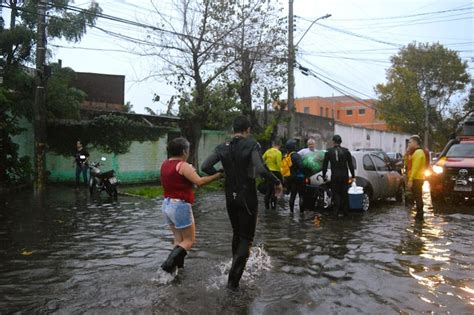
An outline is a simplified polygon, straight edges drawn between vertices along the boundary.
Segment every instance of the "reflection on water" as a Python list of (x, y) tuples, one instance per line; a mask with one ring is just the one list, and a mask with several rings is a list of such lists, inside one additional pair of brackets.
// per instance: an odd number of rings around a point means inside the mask
[(425, 191), (425, 220), (418, 223), (408, 209), (392, 201), (377, 204), (367, 214), (355, 213), (348, 218), (336, 219), (328, 213), (307, 212), (290, 215), (287, 209), (260, 212), (255, 244), (238, 293), (228, 292), (225, 288), (231, 261), (231, 231), (224, 205), (222, 194), (216, 193), (199, 198), (194, 208), (197, 227), (197, 243), (186, 258), (185, 268), (176, 275), (165, 274), (158, 268), (171, 249), (172, 236), (162, 219), (159, 202), (122, 196), (116, 202), (103, 196), (91, 199), (86, 191), (52, 188), (39, 199), (26, 192), (1, 201), (0, 226), (0, 311), (7, 313), (145, 313), (168, 314), (196, 313), (211, 314), (346, 314), (419, 313), (428, 312), (462, 314), (474, 312), (474, 291), (472, 242), (474, 234), (472, 205), (455, 205), (431, 206), (429, 191)]

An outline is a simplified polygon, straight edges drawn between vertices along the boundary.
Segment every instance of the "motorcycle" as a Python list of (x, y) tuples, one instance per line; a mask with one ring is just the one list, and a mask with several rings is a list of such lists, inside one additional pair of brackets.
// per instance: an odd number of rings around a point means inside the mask
[(317, 183), (311, 184), (309, 178), (306, 182), (305, 189), (305, 196), (304, 198), (305, 202), (309, 208), (321, 211), (329, 209), (333, 204), (332, 191), (330, 186), (330, 182), (324, 180), (321, 175), (316, 175)]
[[(99, 162), (89, 163), (90, 172), (89, 189), (91, 195), (96, 193), (100, 194), (104, 189), (110, 197), (116, 198), (118, 193), (117, 192), (117, 188), (118, 180), (113, 169), (106, 172), (102, 172), (100, 168), (102, 164)], [(106, 161), (106, 158), (102, 156), (101, 161)]]

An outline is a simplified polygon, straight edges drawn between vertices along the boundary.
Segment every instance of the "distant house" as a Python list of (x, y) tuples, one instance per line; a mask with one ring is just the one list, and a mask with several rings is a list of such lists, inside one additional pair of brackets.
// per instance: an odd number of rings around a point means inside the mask
[(125, 112), (124, 99), (125, 77), (124, 75), (116, 75), (91, 73), (76, 72), (76, 78), (72, 85), (86, 93), (85, 101), (82, 105), (82, 109), (91, 110)]
[(316, 96), (312, 97), (295, 98), (295, 110), (300, 113), (304, 113), (312, 115), (334, 119), (336, 122), (359, 127), (382, 130), (388, 130), (386, 122), (378, 118), (374, 105), (376, 100), (370, 99), (364, 100), (346, 96), (326, 97), (321, 97)]

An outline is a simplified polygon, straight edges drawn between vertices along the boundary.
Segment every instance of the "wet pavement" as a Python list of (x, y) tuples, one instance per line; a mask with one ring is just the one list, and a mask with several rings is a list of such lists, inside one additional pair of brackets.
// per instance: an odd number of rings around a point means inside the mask
[(160, 202), (139, 198), (120, 196), (116, 202), (106, 197), (91, 198), (85, 190), (79, 191), (51, 186), (43, 198), (36, 198), (28, 191), (2, 198), (0, 205), (0, 313), (15, 313), (172, 314), (413, 314), (421, 313), (474, 314), (474, 258), (473, 249), (474, 227), (474, 204), (448, 204), (433, 208), (430, 204), (429, 194), (425, 192), (425, 221), (416, 223), (410, 210), (395, 201), (378, 202), (368, 213), (355, 213), (339, 219), (328, 213), (305, 212), (302, 216), (297, 209), (293, 215), (281, 207), (275, 211), (265, 211), (261, 203), (254, 249), (241, 282), (241, 290), (236, 293), (225, 290), (226, 275), (230, 265), (230, 247), (231, 233), (222, 193), (213, 193), (200, 196), (194, 208), (197, 227), (197, 243), (187, 257), (184, 270), (174, 278), (160, 271), (159, 266), (171, 249), (172, 236), (164, 222), (160, 210)]

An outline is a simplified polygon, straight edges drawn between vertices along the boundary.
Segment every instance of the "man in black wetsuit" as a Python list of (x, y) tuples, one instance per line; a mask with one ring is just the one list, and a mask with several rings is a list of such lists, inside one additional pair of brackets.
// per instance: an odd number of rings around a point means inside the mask
[(233, 261), (229, 274), (227, 287), (234, 290), (238, 288), (240, 279), (243, 273), (251, 248), (256, 228), (258, 199), (255, 180), (256, 172), (275, 186), (275, 194), (279, 195), (282, 191), (281, 181), (265, 168), (261, 155), (260, 146), (254, 139), (249, 137), (250, 131), (250, 124), (245, 116), (240, 116), (234, 119), (233, 126), (234, 134), (231, 140), (217, 146), (215, 150), (202, 164), (202, 171), (210, 175), (218, 172), (213, 166), (221, 161), (225, 174), (225, 185), (226, 207), (233, 231), (232, 246)]
[(326, 181), (326, 175), (329, 162), (331, 165), (331, 185), (334, 201), (334, 207), (337, 215), (345, 214), (348, 209), (348, 188), (349, 182), (348, 169), (352, 176), (351, 182), (355, 178), (355, 174), (352, 160), (352, 156), (347, 148), (341, 147), (342, 140), (339, 135), (334, 135), (332, 139), (334, 146), (328, 149), (324, 158), (322, 172), (323, 177)]

